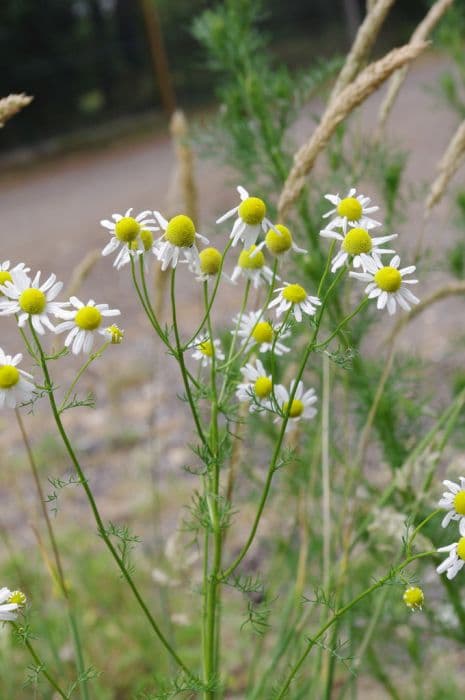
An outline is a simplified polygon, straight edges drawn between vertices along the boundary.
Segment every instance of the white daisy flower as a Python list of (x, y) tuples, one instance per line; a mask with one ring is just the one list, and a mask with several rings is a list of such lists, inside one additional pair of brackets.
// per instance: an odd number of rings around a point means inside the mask
[(26, 596), (20, 591), (13, 591), (3, 586), (0, 590), (0, 621), (16, 621), (19, 609), (25, 605), (26, 601)]
[(233, 225), (230, 235), (232, 242), (232, 246), (236, 246), (238, 242), (242, 239), (246, 248), (249, 248), (256, 243), (261, 231), (265, 233), (273, 226), (270, 220), (266, 218), (266, 205), (262, 199), (255, 197), (251, 197), (245, 188), (238, 186), (237, 189), (242, 203), (233, 208), (217, 219), (216, 223), (219, 224), (232, 217), (237, 214), (237, 217)]
[(106, 245), (102, 251), (102, 256), (107, 256), (120, 249), (113, 263), (114, 267), (119, 269), (130, 261), (131, 254), (134, 255), (141, 254), (145, 251), (153, 248), (153, 232), (158, 230), (155, 220), (151, 218), (152, 212), (148, 210), (142, 212), (135, 217), (130, 216), (134, 208), (129, 208), (124, 215), (116, 213), (112, 215), (112, 220), (101, 220), (100, 224), (110, 232), (111, 238), (110, 242)]
[(219, 339), (216, 339), (212, 342), (208, 336), (204, 335), (196, 337), (191, 346), (196, 348), (192, 354), (192, 358), (201, 361), (202, 368), (207, 366), (211, 363), (214, 352), (216, 360), (224, 361), (225, 357), (221, 347), (221, 343)]
[[(190, 271), (196, 274), (196, 280), (200, 282), (206, 282), (215, 277), (221, 269), (223, 257), (222, 253), (217, 249), (213, 247), (207, 247), (199, 252), (198, 260), (191, 261), (189, 264)], [(221, 272), (222, 276), (229, 281), (230, 281), (225, 273)]]
[(104, 317), (111, 317), (120, 315), (120, 311), (116, 309), (109, 309), (107, 304), (95, 304), (94, 300), (89, 300), (86, 305), (73, 295), (69, 302), (75, 309), (61, 311), (59, 316), (65, 320), (56, 327), (55, 332), (60, 333), (65, 331), (69, 331), (64, 343), (66, 348), (71, 346), (73, 354), (79, 354), (82, 350), (85, 354), (90, 353), (94, 343), (94, 336), (95, 332), (105, 336), (107, 335), (107, 328), (101, 328)]
[(325, 198), (329, 200), (335, 207), (324, 214), (323, 218), (334, 217), (328, 224), (327, 229), (341, 228), (346, 235), (348, 227), (361, 227), (365, 229), (370, 229), (382, 224), (368, 216), (380, 208), (377, 206), (368, 206), (370, 202), (370, 198), (363, 195), (356, 195), (356, 188), (351, 188), (346, 196), (342, 198), (338, 195), (326, 194)]
[(18, 314), (18, 327), (23, 327), (28, 319), (31, 319), (32, 326), (37, 333), (44, 334), (44, 326), (54, 332), (55, 328), (49, 319), (48, 314), (58, 316), (62, 309), (69, 306), (69, 302), (55, 302), (54, 300), (61, 290), (63, 282), (56, 282), (56, 275), (53, 274), (40, 286), (40, 272), (37, 273), (32, 281), (24, 269), (11, 270), (12, 281), (7, 281), (0, 286), (0, 290), (8, 300), (0, 300), (0, 315), (7, 315)]
[[(304, 392), (304, 386), (302, 380), (298, 383), (294, 397), (291, 404), (289, 406), (290, 396), (296, 381), (294, 379), (291, 383), (289, 392), (283, 385), (277, 385), (274, 390), (275, 399), (281, 412), (285, 415), (289, 412), (289, 418), (286, 430), (290, 429), (292, 425), (300, 421), (302, 418), (311, 419), (318, 413), (314, 405), (317, 401), (317, 397), (313, 388)], [(277, 416), (274, 422), (279, 422), (282, 416)]]
[(443, 528), (447, 527), (452, 520), (458, 520), (460, 535), (465, 537), (465, 478), (460, 476), (460, 485), (448, 480), (444, 480), (443, 483), (449, 490), (444, 493), (438, 504), (440, 508), (444, 508), (448, 511), (445, 516), (441, 524)]
[(345, 235), (330, 229), (324, 229), (319, 232), (322, 237), (329, 238), (341, 241), (341, 248), (331, 261), (332, 263), (331, 272), (335, 272), (346, 263), (349, 258), (352, 258), (352, 263), (354, 268), (363, 267), (363, 255), (380, 254), (387, 253), (394, 254), (396, 250), (380, 248), (381, 245), (397, 237), (397, 233), (387, 236), (372, 238), (366, 229), (358, 227), (350, 229)]
[(277, 295), (270, 303), (268, 308), (276, 307), (276, 313), (278, 317), (283, 313), (292, 308), (292, 312), (295, 318), (299, 323), (302, 319), (302, 312), (312, 317), (316, 312), (316, 307), (322, 303), (318, 297), (308, 295), (305, 289), (300, 284), (295, 284), (285, 283), (285, 286), (276, 289)]
[(238, 262), (231, 276), (231, 280), (234, 284), (241, 275), (252, 282), (254, 288), (258, 288), (261, 284), (264, 281), (270, 284), (273, 278), (273, 273), (271, 269), (265, 265), (265, 258), (263, 253), (254, 245), (249, 248), (244, 248), (241, 252), (238, 258)]
[(446, 575), (449, 580), (453, 579), (465, 564), (465, 538), (463, 535), (459, 540), (459, 541), (446, 546), (442, 547), (437, 550), (439, 552), (447, 552), (448, 556), (437, 568), (437, 573), (441, 574), (447, 571)]
[(257, 359), (254, 364), (250, 363), (246, 364), (241, 370), (244, 381), (237, 386), (236, 395), (239, 401), (243, 402), (245, 401), (252, 402), (248, 411), (254, 412), (259, 410), (260, 406), (267, 407), (271, 406), (269, 398), (272, 392), (273, 384), (271, 375), (267, 373), (261, 361)]
[(164, 234), (159, 238), (154, 249), (155, 254), (162, 264), (161, 269), (165, 270), (171, 265), (174, 269), (177, 265), (179, 257), (181, 252), (188, 263), (196, 269), (200, 269), (199, 254), (195, 242), (196, 238), (200, 238), (203, 242), (208, 243), (208, 239), (196, 232), (195, 226), (191, 218), (183, 214), (175, 216), (168, 221), (158, 211), (153, 212)]
[(6, 355), (0, 347), (0, 408), (14, 408), (19, 404), (28, 402), (31, 398), (34, 392), (35, 388), (32, 375), (24, 371), (17, 368), (17, 366), (22, 360), (22, 354), (18, 354), (14, 356)]
[[(5, 284), (7, 282), (12, 282), (13, 280), (11, 273), (18, 270), (22, 270), (26, 273), (30, 272), (30, 268), (26, 268), (25, 263), (20, 263), (10, 269), (10, 262), (11, 261), (7, 260), (0, 264), (0, 286)], [(0, 289), (0, 298), (3, 294)]]
[(281, 224), (275, 224), (274, 227), (269, 229), (264, 240), (256, 247), (260, 251), (265, 245), (270, 254), (276, 257), (287, 257), (291, 250), (297, 253), (305, 254), (309, 251), (298, 247), (293, 240), (293, 237), (289, 229), (285, 226)]
[(387, 306), (390, 315), (395, 314), (397, 304), (406, 311), (410, 310), (411, 305), (419, 303), (419, 299), (404, 285), (417, 284), (419, 280), (405, 280), (404, 276), (412, 273), (417, 269), (414, 265), (399, 269), (400, 258), (397, 254), (392, 258), (388, 266), (384, 266), (379, 257), (375, 254), (371, 257), (362, 253), (364, 272), (349, 272), (350, 276), (369, 283), (365, 289), (369, 299), (377, 298), (377, 308), (382, 309)]
[[(262, 311), (254, 311), (242, 315), (237, 332), (237, 334), (242, 340), (242, 346), (246, 353), (258, 343), (258, 352), (262, 353), (272, 351), (274, 338), (277, 331), (270, 322), (262, 318)], [(275, 340), (274, 350), (275, 354), (279, 356), (289, 352), (290, 348), (286, 346), (280, 341), (287, 338), (291, 335), (290, 331), (283, 331), (279, 336), (279, 340)], [(239, 314), (232, 319), (235, 327), (239, 321)]]

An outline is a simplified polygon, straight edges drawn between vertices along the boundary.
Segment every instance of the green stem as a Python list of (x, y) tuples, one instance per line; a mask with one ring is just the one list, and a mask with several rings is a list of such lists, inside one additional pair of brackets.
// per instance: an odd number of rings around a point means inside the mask
[(53, 677), (49, 673), (46, 669), (44, 664), (40, 658), (27, 638), (21, 635), (20, 629), (17, 624), (13, 622), (12, 625), (16, 631), (19, 637), (24, 643), (35, 663), (37, 667), (44, 676), (55, 691), (65, 700), (69, 700), (69, 696), (63, 691)]
[(331, 333), (329, 337), (321, 343), (315, 346), (315, 351), (321, 350), (327, 346), (335, 336), (339, 334), (342, 328), (368, 304), (370, 300), (366, 297), (353, 312), (346, 316), (338, 325), (335, 330)]
[(86, 362), (82, 366), (79, 370), (75, 378), (67, 391), (64, 396), (63, 400), (60, 405), (59, 410), (60, 415), (65, 407), (70, 397), (73, 390), (79, 381), (81, 377), (93, 361), (101, 356), (105, 350), (111, 343), (111, 341), (106, 341), (96, 352), (91, 354)]

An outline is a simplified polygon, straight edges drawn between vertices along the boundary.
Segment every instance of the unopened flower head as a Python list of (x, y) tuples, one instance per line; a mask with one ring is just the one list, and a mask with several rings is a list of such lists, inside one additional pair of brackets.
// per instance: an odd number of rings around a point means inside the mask
[(1, 286), (0, 290), (7, 299), (0, 300), (0, 315), (18, 315), (18, 325), (22, 328), (30, 318), (34, 330), (41, 335), (45, 333), (44, 326), (54, 332), (55, 328), (49, 319), (47, 314), (51, 314), (56, 317), (60, 315), (61, 311), (69, 305), (68, 303), (56, 302), (54, 300), (61, 290), (63, 282), (56, 282), (56, 275), (53, 274), (40, 286), (40, 271), (36, 275), (32, 281), (24, 269), (11, 270), (12, 281), (7, 281)]
[(260, 244), (260, 248), (265, 245), (270, 254), (276, 257), (280, 257), (292, 250), (297, 253), (306, 253), (306, 250), (298, 247), (295, 243), (290, 230), (285, 226), (281, 224), (275, 224), (274, 227), (269, 229), (265, 237), (265, 241)]
[(12, 591), (6, 587), (0, 588), (0, 621), (15, 621), (18, 615), (18, 611), (26, 604), (26, 596), (20, 591)]
[(447, 557), (437, 568), (437, 573), (441, 574), (447, 571), (446, 575), (449, 580), (453, 579), (465, 564), (465, 538), (463, 535), (458, 541), (446, 546), (442, 547), (437, 550), (439, 552), (444, 552), (449, 553)]
[(116, 324), (112, 324), (112, 325), (105, 328), (104, 331), (105, 336), (110, 340), (112, 344), (121, 344), (123, 340), (124, 336), (124, 330), (120, 329)]
[(31, 398), (35, 389), (32, 375), (18, 368), (18, 366), (22, 359), (22, 355), (18, 354), (14, 356), (6, 355), (0, 347), (0, 408), (14, 408), (20, 404), (28, 402)]
[(108, 230), (111, 237), (110, 242), (106, 245), (102, 251), (102, 255), (107, 256), (120, 249), (115, 259), (113, 264), (118, 270), (130, 261), (132, 255), (142, 254), (145, 251), (152, 249), (154, 245), (153, 238), (153, 232), (158, 230), (155, 220), (152, 217), (152, 212), (148, 210), (144, 211), (133, 217), (132, 214), (133, 208), (129, 208), (124, 215), (116, 213), (112, 214), (112, 220), (101, 220), (101, 225)]
[[(238, 337), (242, 339), (242, 345), (246, 352), (258, 345), (257, 351), (261, 353), (272, 351), (274, 342), (274, 353), (277, 355), (283, 355), (291, 349), (280, 341), (287, 338), (292, 334), (287, 329), (280, 333), (279, 338), (276, 338), (277, 331), (273, 326), (271, 322), (265, 319), (261, 311), (254, 311), (247, 314), (242, 315), (237, 332)], [(239, 321), (239, 315), (232, 320), (236, 326)]]
[(345, 235), (349, 227), (353, 228), (360, 227), (366, 229), (370, 229), (382, 224), (371, 218), (370, 214), (378, 210), (379, 206), (369, 206), (371, 199), (363, 195), (356, 195), (356, 188), (351, 188), (346, 196), (342, 198), (338, 195), (326, 194), (325, 197), (333, 204), (334, 208), (324, 214), (323, 218), (333, 217), (325, 229), (341, 228)]
[[(292, 401), (291, 397), (295, 384), (295, 380), (292, 380), (289, 392), (286, 387), (278, 384), (275, 388), (275, 398), (278, 405), (279, 409), (283, 415), (288, 415), (288, 424), (286, 429), (289, 429), (293, 424), (298, 422), (302, 419), (311, 419), (316, 415), (317, 411), (314, 405), (317, 401), (317, 397), (313, 387), (304, 392), (304, 386), (302, 381), (299, 381)], [(280, 420), (282, 416), (277, 416), (275, 423)]]
[(92, 350), (95, 333), (106, 336), (107, 334), (107, 329), (102, 327), (104, 317), (111, 317), (119, 315), (120, 311), (116, 309), (109, 309), (108, 304), (95, 304), (94, 300), (89, 300), (86, 305), (74, 296), (70, 298), (70, 304), (74, 307), (73, 310), (63, 310), (59, 315), (65, 320), (56, 327), (56, 332), (60, 333), (65, 331), (69, 331), (65, 341), (65, 347), (71, 347), (73, 354), (78, 354), (82, 351), (87, 354)]
[(213, 247), (208, 247), (199, 252), (199, 267), (200, 273), (205, 279), (205, 280), (218, 274), (222, 266), (223, 257), (220, 251)]
[(397, 233), (387, 236), (373, 238), (367, 230), (358, 226), (357, 228), (352, 228), (344, 235), (339, 232), (329, 229), (320, 230), (320, 236), (341, 241), (341, 248), (332, 260), (331, 270), (333, 273), (345, 264), (347, 260), (352, 259), (352, 263), (355, 269), (363, 266), (363, 255), (367, 255), (388, 253), (392, 254), (396, 252), (391, 249), (384, 249), (379, 246), (397, 237)]
[(219, 339), (214, 339), (213, 341), (206, 335), (201, 335), (194, 340), (191, 347), (195, 347), (195, 351), (192, 354), (192, 358), (200, 361), (202, 366), (205, 367), (212, 363), (213, 354), (216, 360), (224, 361), (225, 356), (221, 348), (221, 343)]
[(447, 488), (439, 502), (439, 507), (446, 508), (447, 512), (442, 522), (442, 527), (447, 527), (452, 520), (459, 521), (459, 530), (461, 536), (465, 536), (465, 478), (460, 476), (460, 484), (444, 479), (443, 483)]
[(418, 587), (410, 586), (405, 591), (403, 595), (403, 600), (406, 606), (410, 608), (410, 610), (415, 611), (421, 611), (424, 603), (424, 594), (422, 589)]
[(24, 263), (20, 263), (12, 268), (9, 259), (0, 264), (0, 297), (3, 296), (3, 292), (1, 290), (1, 285), (3, 285), (7, 282), (13, 282), (12, 273), (17, 270), (21, 270), (26, 273), (30, 272), (30, 268), (26, 268)]
[(237, 190), (242, 201), (239, 205), (233, 208), (220, 217), (215, 223), (219, 224), (237, 215), (230, 234), (232, 241), (232, 245), (236, 246), (241, 239), (247, 249), (256, 243), (259, 236), (262, 231), (266, 233), (272, 226), (271, 222), (266, 217), (266, 206), (263, 200), (257, 197), (250, 196), (246, 189), (238, 185)]
[(238, 262), (231, 276), (231, 281), (234, 282), (241, 276), (243, 276), (251, 281), (254, 288), (258, 288), (263, 280), (270, 284), (274, 276), (272, 270), (265, 265), (265, 258), (263, 253), (254, 244), (249, 248), (243, 248), (238, 258)]
[(405, 276), (415, 272), (415, 265), (399, 269), (400, 257), (396, 254), (386, 267), (375, 253), (372, 257), (366, 255), (362, 256), (365, 272), (349, 272), (351, 276), (368, 283), (365, 289), (369, 299), (377, 298), (377, 308), (382, 309), (386, 307), (391, 315), (395, 313), (397, 304), (406, 311), (410, 310), (411, 305), (419, 303), (419, 299), (408, 289), (406, 285), (416, 284), (419, 280), (405, 280)]
[(236, 391), (236, 395), (239, 401), (250, 401), (250, 412), (258, 411), (260, 407), (271, 406), (270, 399), (273, 387), (272, 376), (267, 373), (261, 361), (257, 359), (254, 364), (250, 362), (240, 369), (243, 376), (243, 383), (239, 384)]
[(161, 269), (166, 270), (170, 265), (174, 268), (176, 267), (181, 253), (186, 261), (195, 269), (199, 269), (199, 255), (195, 240), (200, 238), (203, 242), (208, 243), (208, 239), (196, 232), (195, 225), (191, 218), (183, 214), (177, 215), (167, 221), (158, 210), (153, 212), (163, 232), (162, 236), (158, 240), (154, 249), (155, 254), (161, 262)]
[(299, 323), (302, 319), (302, 312), (312, 317), (316, 312), (316, 307), (322, 303), (318, 297), (308, 295), (304, 287), (298, 284), (285, 283), (285, 286), (276, 289), (276, 296), (270, 303), (268, 308), (276, 307), (276, 313), (278, 317), (283, 313), (291, 309), (295, 318)]

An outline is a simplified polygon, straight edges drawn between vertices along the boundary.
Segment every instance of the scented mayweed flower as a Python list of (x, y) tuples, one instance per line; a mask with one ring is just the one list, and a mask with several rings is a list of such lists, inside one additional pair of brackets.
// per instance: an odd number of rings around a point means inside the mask
[(367, 255), (389, 253), (393, 254), (395, 251), (391, 249), (385, 249), (378, 247), (386, 242), (397, 237), (397, 233), (387, 236), (372, 238), (366, 229), (358, 227), (350, 229), (345, 235), (330, 229), (324, 229), (319, 232), (322, 237), (329, 238), (341, 241), (341, 248), (331, 261), (332, 265), (331, 270), (333, 273), (343, 266), (349, 258), (352, 258), (352, 263), (355, 268), (363, 267), (363, 254)]
[(242, 346), (246, 353), (253, 347), (258, 344), (258, 352), (262, 353), (267, 352), (272, 350), (274, 341), (274, 353), (279, 356), (289, 352), (290, 348), (285, 345), (280, 341), (287, 338), (291, 335), (290, 331), (283, 331), (279, 336), (279, 340), (275, 338), (277, 334), (276, 330), (270, 322), (262, 318), (263, 314), (262, 311), (253, 311), (241, 316), (237, 315), (232, 319), (235, 326), (239, 323), (237, 334), (242, 340)]
[(232, 217), (237, 214), (237, 217), (233, 225), (230, 235), (232, 242), (232, 246), (236, 246), (238, 242), (242, 239), (247, 250), (256, 243), (261, 231), (265, 233), (273, 226), (270, 220), (266, 218), (266, 205), (262, 199), (255, 197), (251, 197), (245, 188), (238, 186), (237, 189), (241, 200), (241, 204), (233, 208), (217, 219), (216, 223), (219, 224)]
[[(296, 380), (292, 380), (289, 391), (282, 385), (277, 385), (274, 390), (274, 394), (277, 405), (281, 413), (285, 416), (289, 412), (287, 429), (291, 428), (293, 423), (299, 422), (302, 418), (311, 419), (318, 413), (314, 405), (317, 401), (317, 397), (313, 388), (304, 391), (303, 381), (299, 381), (291, 404), (290, 402), (290, 396), (293, 390)], [(276, 423), (283, 417), (278, 415), (275, 420)]]
[(410, 608), (411, 611), (421, 611), (424, 601), (424, 594), (422, 588), (410, 586), (405, 591), (403, 595), (403, 600), (406, 606)]
[(308, 252), (304, 249), (300, 248), (294, 243), (292, 235), (289, 229), (285, 226), (281, 224), (275, 224), (274, 227), (269, 229), (264, 240), (257, 246), (257, 250), (261, 250), (265, 246), (271, 255), (278, 257), (283, 257), (284, 255), (292, 250), (295, 252), (304, 254)]
[(444, 508), (448, 510), (441, 524), (443, 528), (447, 527), (452, 520), (459, 520), (459, 531), (461, 536), (465, 536), (465, 478), (460, 476), (460, 485), (448, 480), (444, 480), (443, 483), (449, 490), (444, 493), (438, 504), (440, 508)]
[(188, 263), (195, 266), (195, 268), (199, 268), (199, 254), (195, 244), (196, 238), (200, 238), (203, 242), (208, 243), (208, 239), (196, 232), (195, 226), (191, 218), (182, 214), (175, 216), (168, 221), (158, 211), (154, 211), (154, 214), (163, 231), (163, 235), (158, 240), (154, 249), (156, 255), (162, 264), (161, 269), (165, 270), (171, 265), (174, 269), (177, 265), (181, 251)]
[(316, 307), (322, 303), (317, 296), (309, 296), (304, 288), (298, 284), (285, 283), (285, 286), (276, 289), (277, 295), (270, 303), (268, 308), (276, 307), (276, 313), (278, 317), (283, 313), (291, 309), (295, 318), (299, 323), (302, 319), (302, 312), (312, 317), (316, 312)]
[(351, 188), (345, 198), (341, 198), (338, 194), (326, 194), (325, 198), (329, 200), (335, 207), (324, 214), (322, 218), (327, 218), (335, 215), (329, 223), (326, 229), (342, 228), (345, 235), (349, 226), (353, 228), (358, 227), (366, 229), (370, 229), (382, 224), (368, 216), (368, 215), (378, 210), (379, 206), (368, 206), (370, 202), (370, 198), (363, 195), (356, 196), (356, 188)]
[(101, 327), (104, 317), (110, 317), (119, 315), (120, 311), (116, 309), (109, 309), (107, 304), (95, 304), (94, 300), (89, 300), (86, 305), (73, 295), (70, 299), (70, 304), (75, 308), (72, 310), (64, 310), (60, 312), (60, 317), (66, 320), (56, 327), (55, 332), (60, 333), (65, 331), (69, 331), (64, 343), (66, 348), (71, 346), (73, 354), (78, 354), (82, 351), (89, 354), (93, 346), (94, 340), (94, 335), (96, 332), (102, 335), (107, 335), (107, 330)]
[(191, 263), (189, 267), (191, 271), (197, 274), (196, 280), (204, 282), (214, 277), (218, 274), (222, 266), (223, 256), (219, 250), (213, 247), (208, 247), (199, 252), (198, 263)]
[(262, 407), (272, 407), (269, 400), (272, 393), (273, 384), (271, 375), (267, 373), (261, 361), (257, 359), (254, 364), (250, 363), (246, 364), (241, 370), (244, 381), (237, 386), (236, 395), (239, 401), (250, 401), (251, 403), (249, 410), (251, 412), (257, 411)]
[(16, 269), (11, 271), (12, 281), (7, 281), (0, 286), (0, 290), (8, 300), (0, 300), (0, 315), (7, 315), (18, 314), (18, 327), (22, 327), (29, 318), (34, 329), (38, 334), (45, 334), (44, 326), (54, 332), (55, 328), (48, 318), (49, 313), (58, 317), (64, 307), (69, 306), (68, 302), (57, 302), (53, 301), (62, 289), (63, 282), (56, 282), (56, 275), (52, 274), (40, 287), (40, 272), (37, 273), (32, 281), (24, 269)]
[(458, 541), (449, 545), (437, 549), (438, 552), (447, 552), (448, 556), (436, 569), (438, 574), (446, 573), (447, 578), (450, 580), (454, 578), (458, 572), (462, 569), (465, 564), (465, 538), (463, 535)]
[(104, 334), (107, 338), (112, 344), (121, 344), (124, 337), (124, 330), (120, 329), (116, 324), (112, 324), (104, 329)]
[(265, 258), (263, 253), (254, 244), (249, 248), (244, 248), (241, 252), (238, 258), (238, 262), (231, 276), (231, 281), (235, 282), (241, 275), (252, 282), (254, 288), (258, 288), (263, 280), (270, 284), (273, 278), (273, 273), (271, 269), (265, 265)]
[[(27, 273), (30, 271), (30, 268), (26, 268), (24, 263), (20, 263), (10, 269), (10, 261), (8, 260), (0, 264), (0, 286), (8, 282), (12, 282), (13, 280), (11, 273), (17, 270), (21, 270)], [(0, 288), (0, 297), (4, 295)]]
[(119, 269), (130, 261), (131, 254), (141, 254), (145, 251), (153, 248), (153, 232), (158, 230), (155, 220), (151, 218), (152, 212), (148, 210), (142, 212), (135, 217), (130, 216), (134, 208), (129, 208), (124, 215), (116, 213), (112, 214), (113, 221), (104, 219), (100, 221), (101, 225), (108, 230), (112, 238), (102, 251), (102, 256), (106, 256), (120, 249), (113, 263), (114, 267)]
[(35, 387), (31, 380), (33, 379), (32, 375), (16, 367), (22, 361), (22, 354), (18, 354), (13, 356), (6, 355), (0, 347), (0, 407), (14, 408), (19, 404), (28, 402), (34, 393)]
[(212, 344), (211, 339), (206, 335), (196, 337), (191, 346), (196, 348), (192, 354), (192, 358), (201, 361), (201, 365), (204, 367), (208, 366), (212, 360), (213, 354), (215, 355), (215, 359), (221, 361), (225, 359), (225, 356), (221, 348), (221, 343), (219, 339), (214, 339)]
[(392, 258), (388, 266), (384, 266), (379, 257), (375, 253), (373, 257), (362, 255), (365, 272), (349, 272), (350, 276), (369, 283), (365, 289), (369, 299), (377, 298), (377, 308), (382, 309), (386, 307), (391, 315), (395, 313), (397, 304), (406, 311), (410, 310), (412, 304), (418, 304), (419, 300), (405, 285), (418, 283), (418, 280), (405, 280), (404, 276), (412, 273), (417, 269), (414, 265), (399, 269), (400, 257), (397, 255)]
[(26, 601), (26, 596), (20, 591), (12, 591), (6, 587), (2, 587), (0, 590), (0, 621), (16, 621), (19, 609), (25, 605)]

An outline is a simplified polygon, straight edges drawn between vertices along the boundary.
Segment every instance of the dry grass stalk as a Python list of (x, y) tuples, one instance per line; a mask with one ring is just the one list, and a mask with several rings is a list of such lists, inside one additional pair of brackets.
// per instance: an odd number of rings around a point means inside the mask
[(9, 96), (0, 99), (0, 129), (4, 126), (6, 122), (22, 109), (32, 103), (33, 97), (29, 96), (24, 93), (20, 94), (10, 94)]
[(343, 89), (347, 87), (354, 79), (360, 71), (372, 48), (386, 16), (395, 0), (377, 0), (373, 5), (371, 9), (367, 8), (368, 12), (359, 28), (355, 39), (337, 79), (330, 98), (330, 103), (337, 98)]
[(426, 202), (425, 219), (431, 210), (440, 200), (444, 194), (448, 184), (459, 167), (465, 154), (465, 119), (457, 129), (448, 146), (438, 166), (438, 174), (431, 187)]
[(77, 266), (73, 269), (70, 281), (66, 289), (66, 296), (76, 296), (78, 293), (83, 283), (87, 278), (95, 265), (101, 256), (101, 251), (98, 249), (94, 249), (87, 254)]
[[(390, 112), (407, 75), (408, 67), (405, 66), (395, 73), (391, 79), (386, 96), (381, 105), (378, 116), (378, 121), (375, 140), (379, 140), (384, 128)], [(439, 21), (452, 4), (454, 0), (437, 0), (416, 28), (411, 36), (410, 43), (416, 43), (427, 39), (430, 34)]]
[(382, 84), (392, 73), (413, 60), (429, 45), (425, 41), (417, 44), (409, 44), (393, 50), (381, 59), (368, 65), (353, 82), (341, 92), (337, 99), (330, 103), (326, 109), (318, 126), (309, 141), (298, 150), (294, 157), (294, 164), (283, 187), (278, 206), (280, 220), (284, 220), (286, 214), (291, 206), (297, 199), (305, 183), (305, 178), (313, 166), (318, 155), (323, 150), (339, 124), (360, 104)]
[(197, 205), (197, 190), (195, 182), (194, 163), (194, 158), (192, 150), (188, 142), (188, 126), (186, 118), (184, 114), (181, 110), (176, 110), (173, 115), (170, 122), (170, 129), (175, 148), (177, 164), (177, 179), (179, 186), (184, 212), (195, 221), (197, 221), (198, 210)]

